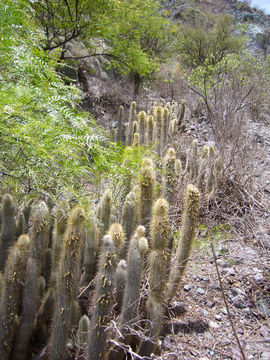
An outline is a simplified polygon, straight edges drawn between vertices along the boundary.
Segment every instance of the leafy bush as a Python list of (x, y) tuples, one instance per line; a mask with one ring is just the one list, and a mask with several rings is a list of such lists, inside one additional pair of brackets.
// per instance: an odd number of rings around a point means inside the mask
[(39, 45), (44, 35), (35, 31), (35, 25), (30, 17), (26, 3), (22, 0), (15, 1), (5, 0), (0, 3), (0, 28), (1, 32), (0, 43), (0, 67), (1, 71), (0, 86), (0, 139), (1, 143), (0, 162), (0, 172), (1, 192), (8, 191), (15, 192), (19, 195), (34, 193), (52, 197), (68, 193), (72, 197), (78, 197), (87, 189), (91, 189), (91, 184), (96, 184), (101, 178), (113, 176), (117, 173), (115, 169), (123, 160), (124, 153), (122, 148), (110, 142), (104, 132), (98, 128), (91, 114), (81, 111), (79, 106), (81, 99), (81, 92), (73, 86), (67, 86), (55, 71), (56, 61), (52, 56), (48, 56)]

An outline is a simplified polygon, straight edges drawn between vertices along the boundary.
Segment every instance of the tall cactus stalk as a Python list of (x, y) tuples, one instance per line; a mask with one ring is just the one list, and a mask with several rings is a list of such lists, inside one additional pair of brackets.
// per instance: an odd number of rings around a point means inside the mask
[(116, 141), (120, 143), (122, 139), (123, 125), (123, 113), (124, 109), (122, 105), (119, 107), (118, 114), (118, 124), (116, 137)]
[(169, 256), (168, 247), (171, 234), (171, 230), (168, 218), (168, 204), (166, 200), (160, 197), (155, 203), (153, 210), (153, 219), (151, 225), (151, 232), (152, 244), (150, 254), (149, 285), (150, 293), (147, 302), (148, 319), (150, 320), (149, 339), (142, 342), (139, 351), (139, 355), (144, 356), (150, 356), (152, 352), (154, 352), (162, 325), (163, 315), (163, 310), (164, 294), (166, 283), (167, 273), (167, 269), (169, 265)]
[(163, 185), (163, 197), (167, 199), (168, 203), (173, 206), (175, 200), (175, 196), (176, 176), (175, 170), (176, 158), (176, 154), (174, 149), (173, 148), (169, 148), (164, 159), (164, 175), (163, 180), (164, 178)]
[(2, 201), (2, 220), (0, 240), (0, 271), (4, 270), (6, 260), (8, 256), (8, 251), (10, 247), (14, 244), (15, 238), (15, 204), (13, 199), (10, 194), (4, 194)]
[(80, 286), (83, 286), (87, 284), (93, 279), (95, 274), (96, 260), (96, 254), (97, 252), (95, 240), (95, 236), (96, 228), (94, 222), (91, 221), (90, 227), (89, 228), (87, 232), (86, 242), (85, 244), (84, 265), (84, 271), (80, 281)]
[(140, 136), (139, 139), (139, 145), (144, 145), (145, 143), (145, 139), (146, 121), (146, 113), (143, 111), (141, 111), (138, 115), (138, 128)]
[(168, 137), (169, 118), (169, 114), (170, 114), (168, 109), (166, 107), (163, 111), (163, 115), (161, 127), (161, 142), (160, 146), (161, 146), (160, 150), (161, 154), (163, 153), (167, 145)]
[(102, 241), (103, 237), (109, 229), (111, 217), (111, 196), (110, 194), (107, 190), (102, 197), (98, 209), (98, 217), (99, 223), (96, 229), (95, 239), (96, 245), (95, 244), (97, 251), (99, 250), (101, 239)]
[(136, 103), (134, 100), (131, 104), (129, 113), (128, 126), (128, 130), (126, 142), (126, 145), (131, 146), (132, 144), (133, 139), (132, 138), (133, 122), (136, 121)]
[(155, 140), (154, 137), (154, 117), (151, 115), (150, 115), (147, 120), (147, 145), (149, 145), (153, 144)]
[(1, 288), (0, 311), (0, 356), (1, 360), (9, 360), (11, 349), (17, 327), (17, 321), (16, 317), (20, 316), (19, 311), (25, 274), (26, 263), (29, 252), (29, 247), (30, 241), (28, 235), (22, 235), (17, 242), (10, 250), (9, 256), (6, 263), (4, 276), (3, 276)]
[(161, 148), (161, 127), (163, 116), (163, 111), (162, 107), (157, 107), (156, 112), (156, 119), (155, 134), (155, 138), (156, 146), (155, 150), (158, 156), (160, 156)]
[[(144, 227), (140, 226), (136, 231), (130, 242), (127, 263), (127, 275), (121, 314), (119, 320), (121, 333), (123, 337), (122, 341), (126, 344), (130, 344), (132, 337), (130, 331), (136, 318), (139, 304), (140, 297), (141, 281), (143, 269), (144, 257), (148, 249), (148, 243), (145, 237), (143, 236), (145, 231)], [(108, 358), (111, 360), (121, 360), (124, 356), (124, 351), (119, 348), (111, 350)]]
[(82, 224), (85, 218), (84, 210), (78, 206), (72, 212), (64, 239), (63, 248), (61, 254), (57, 279), (55, 307), (52, 324), (51, 333), (48, 349), (48, 360), (60, 360), (65, 359), (66, 351), (66, 344), (69, 335), (71, 322), (71, 311), (73, 302), (76, 300), (78, 288), (78, 266), (80, 249), (82, 237)]
[(109, 230), (108, 235), (112, 238), (114, 245), (116, 254), (118, 259), (123, 248), (125, 241), (125, 235), (121, 224), (117, 223), (113, 223), (115, 224), (112, 224)]
[(30, 243), (30, 254), (26, 266), (26, 271), (24, 288), (23, 293), (22, 313), (21, 320), (17, 335), (13, 359), (22, 360), (27, 358), (28, 345), (31, 338), (34, 323), (38, 308), (39, 298), (38, 280), (44, 267), (46, 250), (48, 246), (49, 238), (49, 212), (45, 203), (41, 200), (31, 213), (32, 224), (29, 231)]
[(182, 100), (179, 108), (178, 119), (178, 129), (182, 132), (184, 131), (186, 126), (185, 123), (185, 117), (186, 105), (184, 101)]
[(109, 321), (109, 316), (113, 303), (113, 294), (115, 278), (116, 262), (116, 257), (114, 245), (111, 236), (106, 235), (103, 240), (102, 251), (99, 259), (97, 281), (93, 298), (93, 313), (90, 324), (90, 329), (88, 337), (88, 346), (86, 360), (104, 360), (106, 353), (106, 339), (107, 341), (106, 327)]
[(151, 159), (148, 158), (149, 162), (144, 162), (141, 169), (140, 176), (140, 193), (139, 206), (140, 218), (141, 222), (146, 228), (146, 233), (147, 235), (151, 217), (151, 213), (154, 199), (155, 175)]
[(177, 249), (176, 254), (176, 258), (175, 263), (171, 266), (168, 284), (165, 294), (166, 303), (170, 303), (172, 299), (175, 295), (177, 291), (180, 281), (183, 275), (188, 261), (192, 243), (196, 232), (198, 219), (199, 209), (200, 194), (197, 188), (190, 184), (187, 187), (184, 208), (184, 210), (180, 232), (180, 238)]
[(123, 248), (121, 254), (121, 258), (125, 259), (126, 257), (129, 241), (133, 232), (136, 220), (136, 209), (135, 196), (133, 192), (132, 192), (130, 193), (129, 193), (124, 203), (122, 213), (122, 218), (121, 223), (123, 227), (124, 232), (126, 236), (126, 240)]
[(24, 215), (23, 211), (20, 211), (18, 215), (18, 218), (16, 222), (16, 239), (18, 239), (21, 235), (26, 234), (26, 224)]

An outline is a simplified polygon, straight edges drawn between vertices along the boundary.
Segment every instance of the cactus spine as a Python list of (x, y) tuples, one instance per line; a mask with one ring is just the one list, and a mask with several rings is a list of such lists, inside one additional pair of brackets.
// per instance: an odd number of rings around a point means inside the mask
[(15, 240), (14, 231), (15, 233), (15, 204), (13, 199), (10, 194), (4, 194), (2, 201), (2, 222), (0, 240), (0, 271), (4, 270), (6, 260), (8, 256), (8, 250), (13, 244)]
[(139, 350), (139, 355), (144, 356), (150, 356), (155, 349), (162, 324), (164, 294), (167, 274), (167, 270), (169, 263), (169, 258), (168, 247), (171, 234), (171, 231), (168, 218), (168, 204), (166, 200), (160, 197), (155, 203), (153, 210), (153, 218), (151, 226), (151, 231), (152, 245), (150, 255), (149, 284), (150, 294), (147, 303), (147, 307), (148, 317), (151, 322), (148, 337), (149, 335), (149, 340), (143, 341)]
[(24, 280), (26, 263), (29, 252), (29, 247), (30, 241), (28, 235), (22, 235), (16, 244), (11, 249), (8, 258), (6, 262), (5, 271), (2, 281), (0, 305), (0, 358), (3, 360), (8, 360), (11, 352), (11, 348), (17, 327), (16, 318), (19, 314), (19, 310), (21, 302), (21, 296)]
[(23, 293), (22, 316), (20, 325), (18, 330), (13, 358), (17, 360), (25, 359), (27, 355), (28, 344), (30, 340), (38, 307), (39, 297), (38, 280), (44, 267), (45, 259), (45, 254), (49, 240), (49, 212), (45, 202), (39, 202), (31, 213), (32, 225), (29, 232), (30, 242), (30, 254), (26, 266), (26, 270), (25, 283)]
[(182, 277), (187, 264), (191, 248), (192, 242), (195, 236), (197, 225), (199, 209), (200, 194), (197, 188), (190, 184), (187, 186), (184, 209), (180, 234), (181, 234), (176, 253), (176, 259), (175, 263), (171, 266), (168, 284), (165, 295), (166, 300), (170, 303), (177, 291), (178, 286)]
[(98, 266), (97, 282), (95, 288), (93, 300), (93, 313), (90, 324), (90, 330), (88, 338), (87, 360), (91, 360), (104, 359), (106, 352), (106, 326), (108, 323), (108, 319), (113, 303), (113, 297), (112, 297), (114, 285), (116, 262), (116, 256), (113, 242), (110, 236), (106, 235), (103, 240), (103, 244)]
[(71, 322), (71, 311), (72, 303), (76, 300), (78, 284), (78, 266), (80, 249), (82, 237), (82, 224), (85, 218), (84, 210), (78, 206), (72, 212), (64, 238), (63, 248), (61, 254), (57, 280), (56, 295), (55, 308), (54, 312), (48, 351), (49, 351), (48, 358), (50, 360), (60, 360), (65, 358), (66, 350), (66, 344), (69, 334)]
[(163, 192), (163, 197), (167, 199), (168, 203), (173, 206), (175, 197), (174, 192), (176, 184), (176, 176), (175, 172), (176, 156), (175, 151), (173, 148), (169, 148), (164, 159), (164, 171)]

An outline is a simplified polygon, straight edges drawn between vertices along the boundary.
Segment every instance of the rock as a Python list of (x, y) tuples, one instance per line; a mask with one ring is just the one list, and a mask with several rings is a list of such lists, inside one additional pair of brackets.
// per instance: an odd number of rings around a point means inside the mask
[(269, 332), (265, 327), (261, 327), (260, 330), (260, 335), (263, 337), (267, 337), (269, 333)]
[(269, 360), (270, 358), (270, 351), (263, 351), (260, 355), (260, 359), (263, 360)]
[(241, 328), (240, 327), (237, 331), (238, 334), (243, 335), (244, 333), (243, 329)]
[(265, 297), (262, 297), (257, 300), (256, 304), (259, 310), (264, 316), (269, 317), (270, 317), (270, 299)]
[(216, 322), (212, 321), (209, 322), (209, 327), (213, 329), (218, 329), (219, 327), (219, 326)]
[(230, 340), (227, 338), (225, 338), (221, 340), (221, 344), (224, 346), (229, 345), (230, 344)]
[(210, 308), (210, 309), (214, 307), (215, 306), (215, 302), (211, 301), (208, 301), (207, 304), (208, 308)]
[(263, 280), (263, 275), (261, 273), (258, 273), (254, 276), (254, 280), (257, 282), (261, 282), (259, 281)]
[(217, 321), (221, 321), (222, 319), (222, 317), (221, 316), (217, 314), (216, 316), (215, 314), (215, 318)]
[(225, 315), (227, 315), (227, 309), (225, 307), (221, 309), (221, 312)]
[(184, 285), (183, 290), (187, 292), (189, 292), (191, 290), (191, 286), (189, 284), (185, 284), (187, 285)]
[(199, 287), (199, 288), (196, 289), (196, 292), (201, 295), (203, 295), (205, 292), (205, 290)]
[(246, 306), (243, 302), (237, 301), (233, 303), (234, 306), (239, 309), (243, 309), (247, 307)]
[(203, 316), (208, 317), (209, 315), (209, 313), (205, 310), (203, 310)]

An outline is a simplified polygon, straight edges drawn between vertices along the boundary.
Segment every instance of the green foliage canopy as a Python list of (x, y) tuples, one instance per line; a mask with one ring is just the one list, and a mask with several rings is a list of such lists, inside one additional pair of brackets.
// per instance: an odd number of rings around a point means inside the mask
[(110, 142), (103, 131), (99, 129), (91, 115), (80, 110), (81, 93), (76, 87), (66, 85), (55, 70), (58, 59), (48, 56), (39, 45), (44, 39), (42, 32), (37, 31), (24, 1), (3, 0), (0, 4), (0, 115), (0, 182), (1, 192), (10, 191), (18, 196), (28, 194), (40, 194), (52, 197), (58, 197), (64, 194), (74, 197), (80, 197), (90, 193), (94, 186), (103, 178), (118, 176), (120, 182), (119, 169), (125, 155), (123, 148)]
[[(157, 69), (160, 52), (166, 43), (165, 39), (170, 31), (170, 27), (168, 21), (160, 15), (158, 0), (132, 0), (128, 2), (124, 0), (42, 0), (38, 1), (28, 0), (32, 9), (34, 10), (35, 20), (40, 28), (44, 31), (45, 37), (41, 43), (44, 50), (51, 51), (58, 48), (63, 59), (65, 57), (66, 45), (71, 41), (75, 39), (82, 41), (89, 51), (89, 55), (93, 56), (98, 53), (99, 55), (103, 54), (107, 56), (111, 59), (111, 64), (122, 72), (135, 71), (143, 76)], [(102, 40), (104, 45), (102, 51), (96, 49), (96, 39)]]

